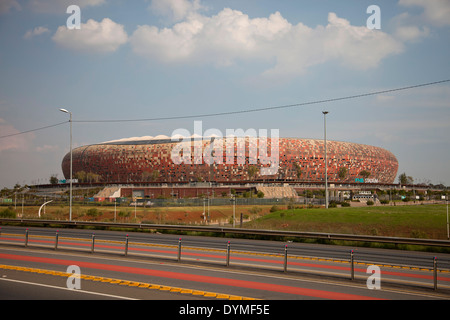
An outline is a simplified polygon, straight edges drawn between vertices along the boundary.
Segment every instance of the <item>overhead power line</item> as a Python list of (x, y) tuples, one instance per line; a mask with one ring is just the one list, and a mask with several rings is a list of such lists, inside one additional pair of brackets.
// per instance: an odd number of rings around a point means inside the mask
[(20, 132), (12, 134), (4, 135), (5, 136), (0, 136), (0, 139), (19, 135), (33, 132), (37, 131), (54, 127), (67, 123), (69, 121), (66, 121), (59, 123), (42, 127), (25, 131)]
[[(450, 82), (450, 79), (437, 81), (414, 85), (391, 89), (377, 91), (341, 97), (319, 100), (279, 106), (273, 106), (243, 110), (231, 111), (192, 115), (185, 115), (165, 117), (131, 119), (117, 119), (83, 120), (72, 120), (73, 122), (84, 123), (102, 123), (125, 122), (139, 122), (152, 121), (171, 120), (195, 118), (200, 118), (229, 115), (249, 113), (283, 109), (303, 106), (326, 103), (359, 98), (377, 95), (402, 91), (428, 86)], [(68, 121), (63, 122), (39, 128), (2, 136), (0, 136), (0, 139), (37, 131), (61, 125), (68, 122)]]
[(334, 102), (338, 101), (358, 98), (406, 90), (427, 86), (450, 82), (450, 79), (421, 84), (398, 88), (384, 90), (336, 98), (325, 99), (286, 105), (278, 106), (272, 106), (252, 109), (233, 111), (229, 111), (214, 113), (191, 115), (185, 115), (165, 117), (132, 119), (121, 119), (99, 120), (76, 120), (73, 122), (86, 123), (125, 122), (134, 122), (172, 120), (180, 119), (197, 118), (220, 116), (238, 114), (257, 112), (289, 108), (310, 105)]

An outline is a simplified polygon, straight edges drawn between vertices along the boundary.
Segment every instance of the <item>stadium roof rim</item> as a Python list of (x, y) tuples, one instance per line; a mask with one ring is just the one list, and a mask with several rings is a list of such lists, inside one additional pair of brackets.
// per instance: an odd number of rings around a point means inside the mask
[[(232, 137), (243, 138), (247, 138), (247, 136), (237, 136), (231, 135), (223, 137), (215, 135), (207, 136), (202, 136), (194, 134), (189, 137), (184, 136), (180, 135), (175, 135), (171, 137), (163, 135), (159, 135), (154, 137), (151, 136), (135, 137), (126, 138), (98, 143), (91, 144), (90, 146), (101, 145), (137, 145), (154, 144), (175, 143), (180, 142), (182, 138), (190, 138), (194, 140), (199, 140), (215, 138), (223, 138)], [(322, 141), (322, 138), (307, 138), (285, 137), (278, 137), (281, 139), (288, 139), (307, 140)], [(329, 142), (337, 142), (364, 145), (373, 147), (374, 146), (362, 143), (336, 140), (326, 140)]]

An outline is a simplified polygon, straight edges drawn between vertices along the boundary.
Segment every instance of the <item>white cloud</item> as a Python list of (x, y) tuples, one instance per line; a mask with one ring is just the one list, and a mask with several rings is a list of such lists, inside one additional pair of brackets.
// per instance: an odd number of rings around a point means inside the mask
[(45, 27), (40, 26), (30, 30), (29, 30), (25, 33), (24, 37), (25, 39), (29, 39), (35, 36), (42, 35), (42, 34), (50, 32), (50, 30), (49, 29)]
[(58, 44), (67, 49), (85, 52), (104, 53), (116, 51), (120, 46), (127, 42), (128, 37), (124, 29), (123, 25), (118, 24), (108, 18), (105, 18), (100, 22), (90, 19), (86, 23), (82, 23), (79, 30), (76, 29), (70, 30), (65, 26), (59, 26), (56, 32), (52, 39)]
[(150, 10), (157, 14), (165, 16), (169, 18), (174, 21), (179, 21), (197, 12), (204, 7), (200, 4), (200, 0), (195, 0), (191, 1), (187, 0), (153, 0), (150, 6)]
[(395, 34), (395, 36), (403, 41), (417, 41), (429, 35), (430, 31), (430, 29), (429, 28), (425, 26), (421, 28), (417, 26), (410, 25), (408, 26), (400, 26), (396, 29)]
[(399, 4), (403, 6), (409, 7), (418, 6), (424, 8), (423, 16), (428, 22), (434, 25), (439, 26), (445, 26), (450, 25), (450, 0), (399, 0)]
[(8, 13), (10, 10), (11, 9), (13, 8), (17, 10), (21, 10), (21, 7), (19, 3), (15, 0), (1, 0), (0, 3), (0, 14)]
[(197, 14), (186, 17), (184, 21), (177, 23), (170, 28), (159, 28), (147, 25), (139, 26), (130, 38), (133, 51), (143, 57), (169, 63), (177, 62), (190, 63), (206, 63), (218, 66), (228, 66), (243, 60), (264, 62), (268, 64), (265, 74), (300, 74), (306, 71), (309, 67), (332, 60), (357, 69), (366, 69), (376, 67), (384, 57), (401, 52), (403, 48), (402, 43), (380, 30), (370, 30), (364, 26), (353, 26), (346, 20), (333, 13), (328, 14), (328, 25), (311, 28), (300, 23), (292, 26), (278, 11), (267, 18), (251, 18), (242, 12), (225, 8), (216, 15), (209, 17)]
[(30, 144), (31, 140), (35, 138), (35, 133), (17, 134), (21, 132), (12, 125), (8, 123), (4, 119), (0, 118), (0, 136), (4, 136), (13, 135), (9, 137), (5, 137), (0, 139), (0, 152), (7, 150), (24, 150), (28, 149)]
[(422, 23), (417, 17), (405, 12), (405, 13), (400, 14), (392, 19), (392, 23), (394, 28), (394, 36), (398, 39), (403, 42), (416, 42), (426, 37), (430, 34), (430, 28)]
[(44, 144), (46, 145), (36, 147), (36, 151), (39, 152), (51, 152), (59, 149), (59, 146), (55, 145), (48, 145)]

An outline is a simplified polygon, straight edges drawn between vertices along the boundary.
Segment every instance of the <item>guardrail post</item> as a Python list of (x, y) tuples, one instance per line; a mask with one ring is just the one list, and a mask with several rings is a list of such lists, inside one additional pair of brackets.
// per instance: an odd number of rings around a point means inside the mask
[(433, 274), (434, 286), (434, 290), (437, 290), (437, 257), (434, 257), (433, 260)]
[(227, 251), (226, 266), (228, 267), (230, 263), (230, 241), (228, 241), (227, 244)]
[(29, 232), (27, 227), (25, 235), (25, 245), (24, 243), (25, 247), (27, 247), (28, 243), (28, 234)]
[(94, 253), (95, 239), (95, 234), (92, 234), (92, 240), (91, 249), (91, 253)]
[(284, 272), (287, 272), (287, 247), (289, 246), (285, 245), (284, 261)]
[(181, 244), (182, 246), (181, 242), (181, 238), (179, 238), (178, 247), (178, 255), (177, 260), (178, 262), (181, 261)]
[(126, 235), (125, 248), (125, 256), (127, 256), (128, 251), (128, 247), (129, 239), (128, 234)]
[(57, 250), (58, 244), (58, 236), (59, 238), (58, 234), (58, 230), (55, 235), (55, 241), (54, 250)]
[(351, 280), (354, 280), (354, 253), (352, 249), (351, 252), (350, 260), (351, 266)]

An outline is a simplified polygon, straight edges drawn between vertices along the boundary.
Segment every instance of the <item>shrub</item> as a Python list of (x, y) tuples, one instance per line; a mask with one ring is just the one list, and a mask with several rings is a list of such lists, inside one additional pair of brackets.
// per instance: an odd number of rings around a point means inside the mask
[(259, 207), (255, 206), (250, 209), (249, 210), (250, 213), (256, 214), (262, 211), (263, 210)]
[(350, 203), (348, 202), (342, 202), (341, 205), (343, 207), (350, 207)]
[(86, 213), (88, 216), (92, 216), (95, 217), (99, 215), (100, 213), (97, 208), (91, 208), (89, 209), (88, 209)]
[(0, 217), (3, 218), (16, 218), (16, 214), (14, 210), (11, 208), (9, 207), (1, 211), (0, 212)]
[(128, 211), (119, 211), (118, 214), (119, 217), (128, 217), (130, 216), (130, 212)]
[(410, 234), (410, 237), (413, 238), (421, 238), (425, 239), (429, 237), (428, 236), (426, 232), (418, 230), (412, 230)]
[(280, 210), (278, 206), (274, 205), (270, 208), (270, 212), (280, 211), (278, 210)]
[(335, 201), (331, 201), (330, 203), (329, 201), (328, 207), (331, 208), (336, 208), (337, 207), (337, 203)]
[(370, 206), (374, 205), (374, 202), (372, 200), (368, 200), (367, 203), (368, 206)]

